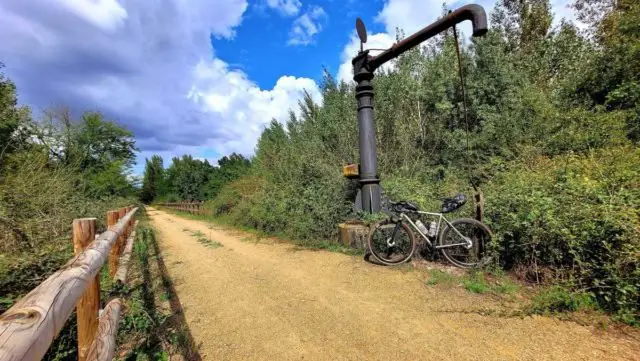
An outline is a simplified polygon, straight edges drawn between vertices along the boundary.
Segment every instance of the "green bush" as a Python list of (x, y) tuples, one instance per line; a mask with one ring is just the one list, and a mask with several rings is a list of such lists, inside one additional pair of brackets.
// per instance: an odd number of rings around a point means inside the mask
[(572, 312), (589, 309), (593, 309), (595, 305), (593, 298), (590, 294), (583, 292), (577, 292), (573, 293), (566, 288), (561, 286), (553, 286), (543, 290), (533, 298), (532, 303), (531, 310), (533, 313), (562, 312)]
[(593, 294), (599, 305), (611, 312), (622, 314), (637, 313), (640, 308), (640, 221), (638, 217), (640, 210), (640, 150), (632, 147), (598, 149), (585, 155), (568, 155), (551, 158), (541, 157), (535, 158), (498, 176), (485, 186), (487, 217), (496, 236), (497, 251), (503, 265), (510, 268), (520, 265), (528, 266), (540, 281), (563, 280), (573, 287)]

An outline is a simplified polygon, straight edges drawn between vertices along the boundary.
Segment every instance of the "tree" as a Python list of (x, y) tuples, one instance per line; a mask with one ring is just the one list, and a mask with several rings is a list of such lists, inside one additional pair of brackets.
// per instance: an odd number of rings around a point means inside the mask
[[(29, 109), (25, 107), (19, 107), (17, 101), (16, 88), (13, 82), (0, 73), (0, 166), (4, 157), (25, 144), (27, 139), (26, 134), (20, 134), (20, 126), (29, 120)], [(5, 66), (0, 62), (0, 70)]]
[[(45, 149), (49, 154), (53, 162), (59, 165), (76, 168), (78, 172), (84, 175), (85, 189), (92, 197), (101, 198), (115, 195), (126, 196), (132, 192), (133, 187), (124, 186), (129, 183), (128, 173), (135, 159), (136, 148), (133, 134), (123, 126), (112, 121), (106, 120), (100, 112), (85, 112), (79, 120), (74, 120), (69, 108), (63, 107), (46, 111), (41, 121), (31, 123), (29, 130), (35, 138), (34, 145)], [(110, 186), (108, 182), (116, 182)]]
[(191, 201), (205, 199), (205, 186), (210, 178), (213, 168), (207, 160), (203, 161), (194, 158), (190, 155), (184, 155), (180, 158), (174, 157), (171, 164), (166, 170), (167, 188), (168, 195), (177, 199)]
[(223, 186), (243, 176), (248, 173), (251, 167), (251, 161), (240, 154), (232, 153), (231, 155), (222, 157), (218, 162), (218, 167), (214, 167), (211, 171), (208, 182), (205, 187), (205, 192), (204, 197), (207, 199), (213, 199), (219, 193)]
[(609, 110), (621, 110), (625, 112), (627, 119), (629, 137), (636, 141), (640, 140), (640, 8), (635, 0), (580, 0), (575, 3), (580, 18), (592, 24), (592, 32), (595, 40), (600, 48), (588, 72), (584, 72), (582, 84), (578, 84), (578, 89), (586, 91), (595, 105), (603, 105)]
[(145, 161), (145, 169), (143, 177), (143, 182), (140, 197), (141, 201), (145, 203), (150, 203), (160, 195), (164, 193), (164, 172), (163, 161), (161, 157), (157, 155), (153, 155), (151, 160), (147, 159)]

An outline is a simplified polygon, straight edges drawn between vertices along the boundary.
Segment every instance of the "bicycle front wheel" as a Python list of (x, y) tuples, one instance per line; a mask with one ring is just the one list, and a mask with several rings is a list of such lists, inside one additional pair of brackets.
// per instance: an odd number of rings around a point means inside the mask
[(372, 255), (380, 262), (387, 265), (395, 265), (403, 263), (409, 260), (415, 251), (416, 247), (415, 239), (413, 234), (408, 226), (401, 222), (394, 222), (390, 220), (385, 220), (372, 227), (369, 233), (368, 241), (368, 245)]
[(455, 265), (462, 268), (474, 268), (482, 266), (490, 261), (487, 248), (488, 244), (492, 238), (491, 231), (482, 223), (474, 219), (465, 219), (453, 220), (450, 225), (447, 225), (440, 235), (439, 248), (444, 257), (450, 262)]

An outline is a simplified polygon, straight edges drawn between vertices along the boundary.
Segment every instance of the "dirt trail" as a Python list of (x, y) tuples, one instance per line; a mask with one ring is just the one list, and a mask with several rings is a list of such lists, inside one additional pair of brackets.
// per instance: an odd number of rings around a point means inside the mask
[[(630, 338), (622, 338), (586, 327), (545, 317), (514, 318), (481, 315), (479, 310), (500, 309), (501, 305), (490, 297), (470, 294), (460, 288), (444, 291), (426, 286), (422, 272), (376, 266), (356, 257), (322, 251), (298, 250), (291, 245), (258, 243), (250, 235), (210, 226), (204, 222), (190, 220), (149, 208), (150, 217), (158, 232), (158, 238), (168, 270), (185, 311), (186, 319), (196, 344), (200, 344), (200, 354), (204, 360), (530, 360), (640, 360), (640, 344)], [(206, 237), (224, 245), (218, 248), (206, 247), (186, 230), (203, 232)]]

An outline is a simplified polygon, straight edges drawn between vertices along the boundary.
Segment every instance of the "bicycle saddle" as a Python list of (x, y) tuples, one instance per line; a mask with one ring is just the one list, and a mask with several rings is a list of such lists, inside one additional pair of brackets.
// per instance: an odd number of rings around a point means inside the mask
[(467, 200), (466, 196), (463, 194), (457, 194), (455, 197), (451, 198), (447, 198), (443, 199), (443, 202), (441, 210), (442, 213), (448, 213), (453, 211), (459, 208), (465, 204)]

